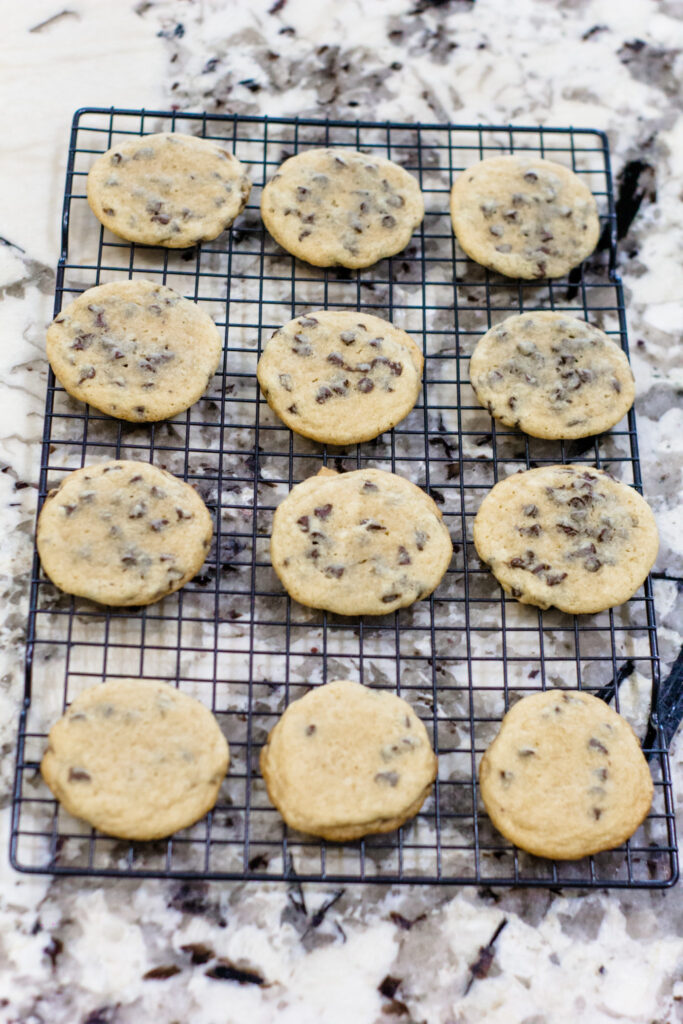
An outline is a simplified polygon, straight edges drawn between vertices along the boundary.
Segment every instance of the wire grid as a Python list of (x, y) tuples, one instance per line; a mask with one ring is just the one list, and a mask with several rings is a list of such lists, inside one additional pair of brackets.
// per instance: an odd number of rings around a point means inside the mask
[[(624, 302), (615, 266), (615, 216), (606, 137), (597, 130), (398, 124), (86, 109), (74, 117), (69, 155), (55, 312), (87, 287), (114, 280), (147, 278), (167, 283), (211, 313), (225, 336), (224, 361), (206, 395), (187, 412), (163, 423), (140, 425), (116, 421), (68, 397), (49, 373), (39, 499), (71, 469), (110, 458), (140, 459), (165, 468), (194, 484), (214, 514), (215, 542), (203, 570), (185, 589), (145, 609), (107, 608), (57, 592), (34, 562), (28, 637), (26, 707), (20, 723), (11, 841), (12, 863), (20, 870), (72, 874), (193, 878), (453, 883), (487, 885), (663, 887), (676, 881), (677, 859), (669, 762), (662, 743), (648, 752), (656, 793), (650, 818), (624, 847), (576, 862), (550, 862), (520, 852), (492, 828), (478, 796), (477, 763), (513, 699), (555, 685), (583, 688), (619, 702), (656, 700), (659, 672), (652, 591), (649, 582), (626, 605), (580, 619), (509, 600), (473, 550), (470, 526), (482, 497), (497, 480), (521, 469), (564, 461), (602, 467), (641, 489), (633, 413), (608, 434), (576, 442), (544, 442), (498, 426), (476, 402), (468, 381), (468, 358), (480, 334), (509, 314), (541, 308), (559, 309), (596, 323), (626, 347)], [(132, 843), (105, 837), (62, 811), (42, 782), (38, 768), (49, 726), (78, 692), (96, 681), (130, 675), (166, 679), (211, 706), (231, 745), (231, 767), (213, 813), (162, 843)], [(269, 802), (258, 769), (258, 749), (285, 706), (316, 683), (347, 677), (402, 694), (426, 722), (439, 758), (439, 776), (432, 795), (414, 820), (395, 833), (346, 844), (326, 843), (288, 829)], [(369, 465), (398, 472), (426, 489), (438, 503), (454, 541), (454, 559), (438, 591), (427, 600), (384, 617), (345, 618), (302, 607), (286, 597), (269, 563), (268, 541), (273, 511), (294, 484), (316, 472), (323, 463), (345, 471)], [(363, 309), (396, 322), (422, 344), (425, 356), (424, 388), (416, 408), (399, 426), (372, 442), (343, 448), (322, 446), (291, 433), (268, 408), (255, 381), (256, 359), (271, 332), (289, 319), (316, 308)], [(282, 251), (266, 233), (259, 215), (260, 188), (286, 156), (318, 145), (358, 148), (391, 158), (417, 176), (426, 200), (426, 217), (405, 251), (364, 271), (311, 268)], [(566, 279), (527, 282), (505, 279), (469, 261), (455, 243), (448, 213), (449, 189), (458, 171), (483, 157), (522, 150), (557, 160), (580, 174), (597, 197), (604, 229), (598, 253)], [(127, 244), (99, 227), (85, 200), (85, 176), (95, 157), (123, 138), (156, 131), (178, 131), (223, 140), (247, 166), (254, 185), (248, 206), (230, 232), (186, 252)]]

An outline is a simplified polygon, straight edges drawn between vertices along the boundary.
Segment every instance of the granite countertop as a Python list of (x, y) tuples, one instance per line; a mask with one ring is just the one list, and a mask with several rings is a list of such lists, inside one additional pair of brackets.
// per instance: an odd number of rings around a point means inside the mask
[[(683, 455), (681, 296), (683, 292), (683, 4), (677, 0), (517, 0), (513, 7), (498, 0), (375, 0), (369, 3), (296, 0), (149, 0), (116, 4), (101, 0), (74, 0), (67, 9), (49, 0), (29, 0), (4, 12), (3, 109), (5, 203), (0, 218), (0, 322), (2, 329), (0, 428), (0, 499), (5, 537), (0, 564), (4, 600), (0, 617), (0, 1021), (9, 1024), (92, 1024), (286, 1022), (335, 1024), (519, 1022), (671, 1022), (683, 1019), (683, 924), (680, 890), (560, 892), (550, 890), (255, 884), (51, 878), (17, 874), (8, 867), (7, 852), (17, 716), (23, 696), (23, 658), (46, 370), (43, 333), (51, 320), (68, 131), (74, 109), (85, 105), (236, 113), (464, 123), (568, 124), (604, 129), (609, 137), (619, 201), (619, 268), (624, 279), (646, 497), (655, 511), (662, 541), (654, 576), (663, 670), (666, 676), (682, 647), (683, 522), (680, 502)], [(677, 808), (683, 796), (683, 744), (680, 729), (671, 749)]]

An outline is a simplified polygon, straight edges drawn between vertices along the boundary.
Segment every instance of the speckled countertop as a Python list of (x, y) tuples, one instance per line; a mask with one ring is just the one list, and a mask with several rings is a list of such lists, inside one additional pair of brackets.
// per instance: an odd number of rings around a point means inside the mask
[[(44, 330), (51, 317), (68, 128), (74, 110), (83, 105), (469, 123), (568, 124), (605, 129), (609, 136), (620, 203), (620, 268), (625, 285), (646, 496), (655, 510), (662, 541), (654, 578), (664, 674), (682, 645), (683, 518), (681, 496), (683, 453), (681, 298), (683, 294), (683, 4), (674, 0), (517, 0), (513, 8), (499, 0), (375, 0), (364, 2), (165, 0), (112, 4), (105, 0), (76, 0), (65, 9), (49, 0), (28, 0), (5, 11), (1, 76), (4, 204), (0, 213), (0, 392), (0, 495), (4, 535), (0, 564), (4, 600), (0, 615), (0, 805), (0, 1021), (15, 1024), (243, 1023), (380, 1024), (394, 1019), (412, 1024), (603, 1022), (671, 1022), (683, 1019), (683, 919), (680, 890), (604, 892), (305, 886), (36, 878), (11, 872), (6, 855), (16, 722), (22, 695), (22, 664), (45, 382)], [(679, 734), (671, 749), (678, 808), (683, 794), (683, 747)]]

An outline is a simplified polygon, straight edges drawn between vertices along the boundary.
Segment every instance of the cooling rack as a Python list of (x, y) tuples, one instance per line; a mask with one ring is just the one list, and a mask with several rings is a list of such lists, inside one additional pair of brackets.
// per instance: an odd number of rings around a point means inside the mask
[[(477, 405), (468, 381), (468, 356), (485, 329), (512, 313), (547, 307), (591, 320), (627, 348), (623, 293), (615, 267), (615, 216), (607, 142), (603, 133), (585, 129), (398, 124), (229, 116), (114, 109), (82, 109), (75, 114), (70, 140), (55, 312), (87, 287), (114, 280), (145, 278), (167, 283), (213, 315), (225, 338), (223, 362), (206, 395), (187, 412), (162, 424), (140, 425), (118, 422), (68, 397), (49, 374), (40, 473), (40, 500), (70, 469), (116, 457), (150, 461), (190, 481), (207, 502), (215, 521), (214, 546), (200, 574), (183, 590), (146, 608), (106, 608), (57, 592), (34, 560), (27, 645), (25, 706), (20, 720), (11, 835), (11, 863), (21, 871), (124, 877), (446, 883), (498, 886), (664, 887), (678, 877), (669, 759), (661, 735), (648, 731), (656, 797), (648, 820), (624, 847), (575, 862), (551, 862), (518, 851), (492, 828), (478, 796), (477, 765), (511, 700), (556, 684), (596, 692), (625, 712), (658, 699), (659, 669), (652, 590), (648, 581), (626, 605), (583, 618), (531, 608), (506, 597), (473, 549), (470, 526), (481, 499), (497, 480), (520, 469), (563, 461), (598, 466), (641, 489), (634, 414), (605, 435), (574, 442), (546, 442), (500, 427)], [(211, 707), (230, 742), (233, 761), (215, 809), (198, 824), (160, 843), (132, 843), (105, 837), (62, 811), (42, 782), (38, 768), (49, 726), (78, 692), (100, 680), (130, 675), (168, 680)], [(401, 693), (424, 719), (440, 759), (434, 793), (415, 820), (393, 833), (341, 846), (290, 831), (269, 803), (258, 770), (258, 750), (283, 708), (315, 684), (346, 677)], [(440, 506), (456, 549), (447, 577), (429, 599), (384, 617), (343, 618), (291, 603), (271, 569), (267, 547), (273, 511), (295, 483), (316, 472), (323, 463), (344, 471), (370, 465), (399, 472), (426, 489)], [(344, 448), (319, 446), (286, 430), (261, 398), (254, 373), (262, 346), (277, 326), (306, 311), (321, 307), (363, 309), (396, 322), (422, 345), (425, 357), (424, 388), (416, 408), (399, 426), (374, 441)], [(318, 145), (355, 147), (394, 159), (417, 177), (426, 199), (426, 218), (405, 251), (364, 271), (310, 268), (282, 251), (264, 230), (259, 214), (260, 188), (285, 157)], [(524, 150), (573, 167), (596, 195), (604, 228), (597, 253), (565, 279), (529, 282), (508, 280), (470, 262), (455, 243), (448, 213), (449, 190), (456, 173), (483, 157)], [(119, 140), (154, 131), (186, 132), (224, 141), (248, 167), (254, 188), (248, 206), (231, 230), (209, 243), (182, 252), (127, 244), (100, 228), (86, 204), (84, 179), (94, 159)]]

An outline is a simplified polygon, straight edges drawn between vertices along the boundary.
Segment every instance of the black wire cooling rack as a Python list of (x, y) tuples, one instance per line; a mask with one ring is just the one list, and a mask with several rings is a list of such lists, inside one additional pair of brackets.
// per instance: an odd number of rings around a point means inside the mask
[[(145, 609), (110, 609), (57, 592), (34, 561), (26, 665), (26, 700), (20, 723), (11, 838), (11, 863), (23, 871), (126, 877), (455, 883), (485, 885), (664, 887), (677, 879), (677, 857), (669, 761), (662, 740), (647, 751), (655, 782), (655, 799), (648, 820), (624, 847), (576, 862), (549, 862), (518, 851), (492, 828), (477, 793), (477, 764), (512, 699), (551, 686), (579, 687), (611, 699), (627, 713), (657, 700), (659, 670), (653, 601), (649, 582), (624, 606), (581, 618), (535, 609), (507, 598), (473, 551), (470, 525), (482, 497), (497, 480), (520, 469), (563, 461), (598, 466), (641, 488), (634, 415), (603, 436), (568, 443), (537, 440), (498, 426), (476, 402), (468, 382), (468, 358), (477, 339), (491, 324), (520, 311), (547, 307), (590, 319), (626, 346), (624, 301), (615, 265), (615, 214), (606, 137), (597, 130), (400, 124), (227, 116), (86, 108), (75, 115), (70, 142), (55, 311), (89, 286), (133, 277), (165, 282), (206, 308), (225, 334), (224, 360), (207, 394), (186, 413), (159, 424), (137, 425), (113, 420), (69, 398), (49, 375), (40, 475), (40, 500), (70, 469), (116, 457), (150, 461), (192, 482), (214, 513), (216, 541), (203, 570), (185, 589)], [(169, 680), (212, 707), (230, 743), (233, 761), (214, 811), (196, 825), (163, 842), (132, 843), (105, 837), (62, 811), (42, 782), (38, 768), (49, 727), (78, 692), (99, 680), (131, 675)], [(316, 683), (346, 677), (401, 693), (425, 720), (440, 760), (436, 789), (416, 819), (395, 833), (340, 846), (289, 831), (268, 801), (258, 769), (258, 750), (284, 707)], [(440, 506), (456, 549), (449, 572), (431, 599), (384, 617), (343, 618), (299, 606), (285, 595), (269, 564), (268, 539), (273, 511), (294, 483), (316, 472), (323, 463), (345, 471), (368, 465), (399, 472), (426, 489)], [(422, 344), (425, 356), (424, 388), (418, 405), (398, 427), (371, 442), (345, 448), (324, 447), (289, 432), (261, 398), (254, 371), (261, 348), (274, 329), (300, 313), (321, 307), (363, 309), (396, 322)], [(259, 215), (260, 188), (286, 156), (318, 145), (360, 148), (392, 158), (416, 176), (427, 200), (425, 221), (403, 253), (359, 272), (309, 267), (283, 252), (266, 233)], [(583, 177), (597, 198), (604, 228), (597, 253), (566, 279), (527, 282), (508, 280), (470, 262), (454, 242), (448, 211), (449, 189), (457, 172), (482, 157), (524, 150), (567, 164)], [(249, 205), (230, 230), (210, 244), (180, 252), (127, 244), (100, 228), (85, 202), (85, 176), (94, 159), (118, 140), (153, 131), (180, 131), (223, 140), (247, 166), (254, 184)]]

